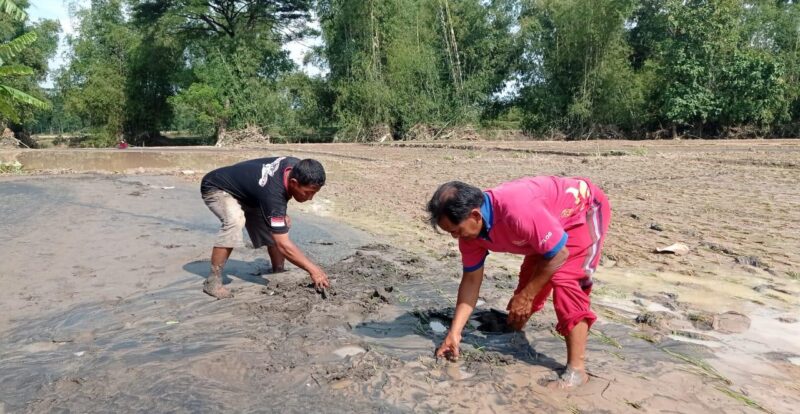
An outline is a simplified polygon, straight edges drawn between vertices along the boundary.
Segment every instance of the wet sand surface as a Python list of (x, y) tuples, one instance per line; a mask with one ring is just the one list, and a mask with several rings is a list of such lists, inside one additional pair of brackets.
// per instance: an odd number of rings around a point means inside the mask
[[(709, 272), (707, 263), (661, 256), (652, 267), (639, 264), (619, 238), (643, 243), (643, 236), (624, 232), (632, 225), (623, 218), (614, 230), (618, 237), (598, 274), (593, 303), (599, 318), (592, 331), (588, 348), (590, 382), (579, 390), (552, 393), (541, 383), (564, 367), (564, 340), (554, 332), (555, 317), (549, 304), (520, 332), (507, 332), (503, 311), (516, 282), (514, 257), (492, 257), (477, 310), (464, 336), (462, 358), (456, 363), (435, 360), (431, 355), (449, 326), (459, 273), (459, 258), (443, 236), (422, 239), (419, 222), (397, 231), (409, 207), (401, 193), (393, 200), (401, 218), (388, 214), (383, 228), (358, 217), (358, 208), (381, 216), (385, 197), (366, 197), (361, 205), (349, 201), (351, 165), (364, 162), (362, 192), (383, 174), (383, 161), (365, 161), (369, 147), (321, 147), (302, 150), (320, 153), (334, 178), (327, 194), (308, 205), (290, 204), (295, 242), (324, 265), (335, 286), (324, 297), (309, 288), (306, 274), (296, 269), (272, 276), (266, 254), (249, 248), (235, 252), (225, 271), (236, 298), (216, 301), (201, 292), (201, 284), (208, 271), (208, 253), (218, 223), (199, 198), (198, 175), (60, 175), (0, 177), (0, 248), (4, 252), (0, 272), (0, 412), (212, 411), (283, 412), (792, 412), (800, 401), (800, 333), (796, 303), (786, 298), (796, 294), (797, 282), (775, 276), (760, 268), (743, 273), (720, 264), (713, 271), (727, 273), (721, 278), (687, 276), (684, 271), (693, 267), (700, 276)], [(403, 149), (405, 156), (410, 167), (429, 149)], [(771, 267), (786, 271), (796, 262), (796, 251)], [(647, 206), (626, 202), (617, 217)], [(627, 196), (607, 179), (616, 199)], [(446, 152), (467, 158), (470, 149)], [(348, 221), (363, 230), (351, 228), (330, 217)], [(414, 239), (421, 248), (408, 247)]]

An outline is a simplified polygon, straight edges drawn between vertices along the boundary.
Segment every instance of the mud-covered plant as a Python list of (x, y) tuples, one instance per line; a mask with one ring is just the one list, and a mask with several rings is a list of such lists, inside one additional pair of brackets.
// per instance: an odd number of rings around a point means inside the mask
[(555, 337), (563, 341), (566, 341), (566, 338), (556, 331), (555, 329), (551, 328), (550, 329), (550, 333)]
[(23, 168), (22, 164), (15, 160), (14, 162), (0, 162), (0, 174), (20, 174)]
[(695, 327), (699, 329), (703, 329), (707, 330), (712, 329), (713, 321), (713, 315), (706, 313), (691, 313), (686, 317), (692, 322)]
[(663, 351), (670, 355), (683, 361), (695, 367), (698, 373), (702, 374), (710, 378), (718, 380), (727, 385), (731, 385), (732, 381), (722, 375), (708, 363), (697, 358), (696, 358), (664, 348)]
[(598, 330), (589, 330), (590, 335), (597, 337), (600, 341), (604, 343), (612, 346), (618, 349), (622, 349), (621, 344), (615, 339)]
[(610, 321), (618, 323), (629, 326), (633, 326), (635, 325), (634, 321), (630, 318), (613, 311), (609, 309), (604, 307), (600, 307), (599, 312), (602, 316)]
[(631, 332), (629, 335), (636, 338), (641, 339), (654, 344), (659, 343), (660, 341), (658, 337), (644, 333), (638, 332)]
[(717, 385), (716, 389), (732, 398), (742, 402), (747, 405), (758, 410), (769, 413), (771, 412), (747, 396), (740, 392), (735, 391), (729, 388), (718, 386)]

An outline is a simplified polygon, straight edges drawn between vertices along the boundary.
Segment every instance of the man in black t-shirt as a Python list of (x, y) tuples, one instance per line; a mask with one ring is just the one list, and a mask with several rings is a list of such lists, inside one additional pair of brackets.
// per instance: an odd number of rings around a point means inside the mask
[(202, 180), (201, 193), (204, 201), (209, 208), (221, 221), (221, 227), (212, 251), (211, 262), (211, 273), (204, 284), (204, 292), (219, 299), (232, 297), (231, 292), (224, 287), (222, 281), (222, 270), (233, 249), (244, 246), (242, 230), (246, 228), (255, 249), (266, 245), (270, 257), (273, 273), (283, 271), (285, 259), (308, 272), (316, 288), (329, 287), (329, 282), (326, 273), (306, 257), (288, 236), (290, 221), (286, 213), (288, 201), (293, 198), (301, 203), (312, 199), (325, 183), (325, 170), (318, 161), (311, 159), (300, 160), (292, 157), (272, 157), (246, 161), (209, 172)]

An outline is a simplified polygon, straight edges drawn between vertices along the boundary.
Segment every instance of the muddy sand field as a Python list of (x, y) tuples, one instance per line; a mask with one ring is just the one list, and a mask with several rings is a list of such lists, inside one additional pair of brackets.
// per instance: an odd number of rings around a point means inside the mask
[[(176, 148), (112, 150), (4, 150), (0, 161), (21, 163), (0, 178), (0, 412), (692, 412), (796, 412), (800, 395), (800, 141), (527, 142), (446, 142), (387, 144), (274, 145), (264, 149)], [(572, 392), (550, 392), (541, 384), (565, 363), (565, 343), (554, 331), (555, 316), (550, 305), (533, 317), (523, 332), (509, 332), (502, 313), (515, 285), (520, 257), (490, 254), (479, 306), (463, 338), (463, 357), (457, 362), (436, 361), (432, 355), (449, 324), (460, 274), (459, 256), (453, 239), (433, 232), (425, 222), (424, 203), (439, 183), (456, 178), (485, 188), (522, 175), (585, 175), (605, 189), (613, 206), (613, 221), (593, 294), (593, 306), (598, 315), (588, 346), (589, 384)], [(199, 198), (199, 181), (205, 171), (240, 160), (273, 155), (319, 158), (328, 171), (328, 183), (311, 204), (290, 204), (294, 240), (326, 269), (334, 285), (324, 298), (309, 287), (306, 275), (297, 269), (273, 276), (266, 253), (252, 249), (236, 250), (224, 272), (235, 297), (217, 302), (200, 291), (217, 222)]]

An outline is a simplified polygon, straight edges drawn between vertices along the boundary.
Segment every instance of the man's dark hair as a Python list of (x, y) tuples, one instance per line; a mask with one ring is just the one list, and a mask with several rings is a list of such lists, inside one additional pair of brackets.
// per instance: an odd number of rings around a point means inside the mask
[(325, 171), (321, 163), (313, 159), (305, 159), (300, 161), (292, 168), (289, 178), (293, 178), (297, 180), (300, 185), (304, 186), (311, 185), (324, 186), (326, 178)]
[(471, 210), (475, 208), (480, 208), (484, 200), (483, 192), (478, 188), (459, 181), (452, 181), (441, 185), (433, 195), (427, 205), (427, 212), (430, 214), (429, 221), (433, 228), (437, 230), (438, 222), (443, 216), (448, 218), (450, 222), (457, 225), (467, 218)]

